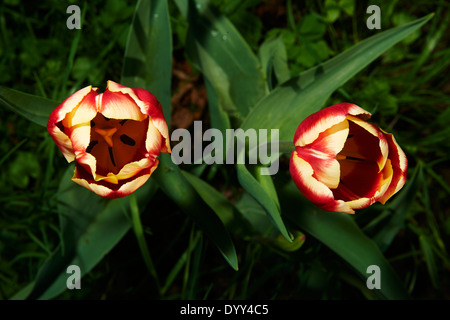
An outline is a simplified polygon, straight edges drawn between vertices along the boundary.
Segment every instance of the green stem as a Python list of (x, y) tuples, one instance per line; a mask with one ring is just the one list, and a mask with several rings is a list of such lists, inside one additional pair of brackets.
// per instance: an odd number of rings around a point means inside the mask
[(295, 150), (295, 145), (294, 147), (293, 141), (289, 140), (290, 141), (279, 141), (279, 152), (281, 153), (285, 153), (289, 154), (293, 151)]
[(144, 233), (140, 217), (138, 205), (136, 197), (133, 192), (130, 196), (130, 204), (132, 219), (132, 224), (134, 232), (136, 236), (139, 247), (146, 266), (148, 270), (154, 281), (156, 289), (156, 293), (160, 298), (161, 292), (159, 282), (155, 267), (151, 258), (149, 250), (146, 242)]
[[(289, 154), (296, 149), (292, 141), (288, 140), (290, 141), (278, 141), (278, 153), (281, 154), (285, 153)], [(271, 141), (259, 145), (254, 147), (254, 148), (249, 150), (249, 155), (253, 152), (258, 152), (258, 150), (263, 146), (267, 146), (268, 148), (266, 149), (271, 150), (272, 154), (274, 152), (272, 148), (271, 149), (271, 144), (277, 142)]]

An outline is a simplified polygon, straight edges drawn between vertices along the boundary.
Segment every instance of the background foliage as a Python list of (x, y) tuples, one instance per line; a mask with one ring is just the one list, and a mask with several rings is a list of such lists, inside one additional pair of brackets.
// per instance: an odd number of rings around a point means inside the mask
[[(264, 41), (279, 35), (286, 49), (289, 77), (309, 69), (379, 32), (418, 19), (434, 11), (434, 18), (396, 45), (334, 92), (325, 105), (349, 100), (373, 112), (373, 120), (392, 133), (408, 155), (410, 166), (408, 186), (385, 207), (376, 205), (353, 217), (359, 227), (379, 245), (413, 299), (449, 299), (450, 279), (448, 249), (450, 234), (449, 184), (450, 112), (448, 108), (450, 52), (448, 48), (449, 5), (444, 1), (411, 1), (370, 2), (381, 7), (382, 30), (366, 29), (366, 9), (369, 3), (343, 0), (291, 2), (278, 0), (214, 1), (214, 5), (234, 24), (253, 52), (257, 53)], [(157, 193), (145, 207), (140, 206), (143, 230), (154, 265), (160, 290), (155, 293), (155, 282), (132, 230), (124, 230), (125, 237), (82, 279), (82, 290), (64, 291), (58, 299), (162, 298), (293, 299), (352, 299), (375, 298), (355, 274), (351, 266), (326, 245), (314, 237), (314, 230), (304, 230), (306, 239), (299, 230), (295, 249), (281, 238), (244, 233), (246, 221), (234, 221), (230, 227), (240, 269), (234, 271), (191, 216), (187, 215), (161, 190), (155, 190), (149, 185), (147, 191)], [(128, 34), (135, 9), (136, 1), (8, 1), (0, 3), (0, 85), (60, 102), (78, 88), (91, 84), (103, 90), (107, 79), (121, 79)], [(0, 298), (8, 299), (35, 280), (38, 271), (57, 248), (63, 236), (60, 228), (57, 191), (68, 166), (45, 129), (6, 109), (0, 107), (0, 195)], [(186, 52), (187, 22), (175, 2), (169, 1), (170, 22), (173, 34), (171, 113), (171, 128), (190, 128), (195, 119), (211, 124), (211, 95), (207, 95), (209, 83)], [(235, 168), (213, 166), (202, 169), (200, 177), (214, 187), (203, 192), (218, 192), (244, 211), (259, 215), (262, 209), (241, 189)], [(83, 12), (82, 32), (66, 29), (66, 9), (69, 4), (78, 4)], [(280, 173), (274, 178), (275, 186), (284, 186), (288, 177), (286, 158), (282, 158)], [(339, 232), (337, 219), (328, 232)], [(196, 179), (185, 172), (185, 177), (195, 186)], [(289, 198), (289, 189), (283, 189), (280, 196)], [(265, 219), (256, 219), (264, 229)]]

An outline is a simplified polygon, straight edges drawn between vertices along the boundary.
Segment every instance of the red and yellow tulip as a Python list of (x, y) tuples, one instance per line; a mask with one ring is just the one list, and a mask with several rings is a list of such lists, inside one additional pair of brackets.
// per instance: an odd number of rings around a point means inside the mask
[(135, 89), (126, 87), (112, 81), (108, 81), (105, 93), (97, 93), (98, 88), (86, 87), (76, 92), (65, 100), (51, 113), (47, 126), (48, 131), (68, 162), (76, 161), (75, 171), (72, 180), (101, 196), (107, 198), (117, 198), (129, 195), (145, 183), (159, 164), (157, 157), (161, 152), (170, 152), (170, 144), (167, 124), (164, 118), (161, 106), (154, 95), (144, 89)]
[(322, 209), (327, 211), (342, 212), (353, 214), (355, 209), (365, 208), (378, 201), (383, 204), (392, 196), (402, 188), (406, 181), (407, 159), (404, 153), (392, 135), (381, 130), (377, 126), (366, 121), (372, 115), (358, 106), (350, 103), (340, 103), (321, 110), (309, 116), (298, 126), (294, 138), (295, 151), (291, 152), (290, 171), (293, 180), (298, 188), (309, 200)]

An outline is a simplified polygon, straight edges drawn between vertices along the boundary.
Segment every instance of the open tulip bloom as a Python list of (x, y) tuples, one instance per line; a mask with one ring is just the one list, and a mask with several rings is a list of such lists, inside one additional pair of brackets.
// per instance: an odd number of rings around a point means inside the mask
[(161, 152), (170, 152), (168, 129), (161, 107), (155, 96), (144, 89), (135, 89), (126, 87), (109, 80), (104, 93), (97, 93), (98, 88), (86, 87), (76, 92), (65, 100), (51, 113), (47, 127), (48, 131), (68, 162), (76, 161), (75, 171), (72, 180), (103, 197), (110, 198), (117, 198), (125, 196), (133, 192), (145, 183), (159, 164), (157, 157)]
[(401, 189), (406, 181), (407, 159), (404, 153), (397, 143), (392, 134), (385, 132), (374, 125), (365, 121), (372, 115), (358, 106), (350, 103), (340, 103), (321, 110), (307, 117), (297, 128), (294, 138), (295, 151), (291, 152), (290, 169), (292, 178), (299, 190), (311, 201), (319, 207), (327, 211), (355, 213), (354, 209), (365, 208), (378, 201), (383, 204), (393, 195)]

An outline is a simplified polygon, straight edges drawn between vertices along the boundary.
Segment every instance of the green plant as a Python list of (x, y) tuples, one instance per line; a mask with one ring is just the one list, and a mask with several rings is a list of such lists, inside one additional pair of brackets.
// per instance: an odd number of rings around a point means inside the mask
[[(1, 144), (5, 155), (0, 160), (10, 170), (2, 172), (1, 187), (6, 191), (12, 179), (17, 195), (2, 199), (0, 254), (8, 258), (0, 260), (1, 295), (5, 298), (34, 298), (123, 296), (127, 293), (115, 292), (102, 276), (117, 262), (101, 260), (112, 250), (123, 245), (142, 254), (137, 274), (149, 284), (150, 289), (145, 290), (136, 285), (135, 292), (158, 298), (288, 298), (305, 297), (304, 290), (312, 290), (321, 298), (341, 297), (343, 283), (354, 287), (366, 298), (402, 299), (409, 297), (424, 265), (435, 289), (440, 292), (441, 273), (450, 267), (445, 244), (449, 234), (449, 217), (444, 205), (450, 189), (444, 175), (449, 132), (445, 125), (450, 114), (444, 110), (446, 94), (432, 89), (446, 83), (434, 77), (448, 64), (449, 51), (440, 45), (449, 16), (442, 2), (435, 11), (440, 20), (427, 16), (388, 30), (356, 34), (355, 28), (338, 28), (340, 19), (349, 19), (354, 27), (358, 8), (345, 1), (326, 1), (309, 11), (288, 2), (286, 16), (289, 24), (265, 31), (257, 21), (255, 34), (246, 30), (245, 17), (256, 17), (250, 11), (261, 2), (253, 1), (245, 7), (232, 0), (221, 4), (220, 11), (209, 6), (208, 1), (138, 1), (126, 42), (124, 37), (132, 12), (130, 5), (115, 6), (113, 1), (96, 5), (84, 4), (84, 29), (72, 32), (72, 42), (64, 48), (64, 55), (51, 55), (60, 45), (49, 40), (46, 48), (33, 34), (33, 28), (22, 30), (23, 38), (14, 38), (6, 27), (2, 31), (2, 68), (9, 71), (7, 61), (18, 63), (11, 50), (20, 50), (19, 60), (25, 67), (13, 73), (3, 72), (2, 83), (11, 84), (12, 79), (19, 79), (12, 89), (0, 86), (0, 105), (7, 122), (21, 129), (17, 132), (2, 125), (3, 135), (17, 141)], [(98, 85), (108, 77), (130, 87), (143, 87), (155, 94), (163, 106), (166, 120), (171, 120), (172, 74), (172, 57), (181, 51), (195, 70), (187, 78), (200, 74), (208, 97), (208, 125), (224, 132), (228, 129), (279, 129), (281, 140), (291, 141), (296, 127), (306, 116), (337, 101), (348, 100), (374, 111), (375, 118), (388, 128), (395, 128), (411, 162), (407, 185), (388, 205), (372, 207), (355, 216), (323, 212), (306, 202), (292, 184), (282, 154), (280, 172), (273, 177), (260, 175), (259, 166), (207, 164), (176, 166), (168, 155), (162, 154), (160, 166), (146, 185), (129, 197), (112, 200), (102, 199), (69, 181), (74, 167), (67, 166), (44, 129), (50, 113), (60, 101), (86, 82)], [(66, 267), (71, 264), (80, 265), (89, 290), (78, 292), (66, 292)], [(371, 291), (365, 287), (368, 265), (379, 265), (383, 271), (381, 290)], [(99, 37), (104, 29), (114, 27), (114, 37), (104, 37), (100, 52), (87, 34), (86, 28)], [(399, 277), (390, 264), (416, 260), (415, 270), (408, 270)], [(3, 4), (1, 14), (18, 19), (24, 6)], [(402, 252), (389, 252), (401, 231), (410, 238)], [(214, 275), (225, 283), (221, 295), (212, 290), (222, 285), (205, 280)], [(431, 24), (425, 40), (415, 47), (418, 32)], [(298, 285), (289, 297), (289, 278), (282, 277), (288, 272)], [(216, 254), (210, 248), (217, 248), (224, 260), (207, 261)], [(95, 290), (96, 280), (106, 288), (100, 295)], [(409, 18), (396, 13), (392, 18), (395, 23)], [(116, 268), (110, 280), (123, 279)], [(263, 296), (259, 288), (276, 288)], [(110, 13), (95, 14), (101, 5)], [(15, 256), (11, 251), (14, 243), (20, 243)], [(224, 14), (230, 14), (239, 31)], [(411, 131), (409, 126), (417, 127), (421, 134)], [(429, 123), (421, 123), (422, 118), (430, 119)], [(279, 263), (270, 263), (275, 256)], [(161, 234), (166, 229), (170, 236)]]

